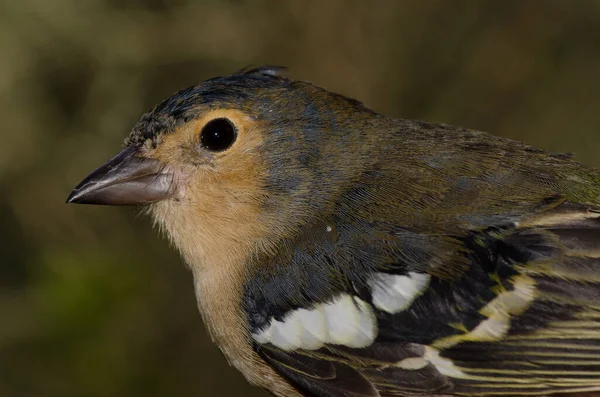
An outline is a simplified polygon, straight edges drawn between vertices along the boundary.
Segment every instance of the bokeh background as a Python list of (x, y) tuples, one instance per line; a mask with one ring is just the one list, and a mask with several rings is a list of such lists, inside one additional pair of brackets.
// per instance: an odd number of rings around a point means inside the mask
[(274, 64), (290, 66), (292, 75), (359, 99), (378, 111), (393, 116), (457, 124), (524, 141), (552, 151), (574, 152), (582, 163), (600, 167), (600, 1), (507, 1), (416, 0), (412, 1), (341, 1), (57, 0), (0, 0), (0, 397), (267, 396), (264, 392), (247, 386), (242, 377), (230, 368), (209, 341), (196, 310), (191, 278), (179, 257), (135, 209), (64, 205), (68, 192), (86, 174), (118, 151), (120, 143), (141, 114), (173, 92), (212, 76), (227, 74), (247, 65)]

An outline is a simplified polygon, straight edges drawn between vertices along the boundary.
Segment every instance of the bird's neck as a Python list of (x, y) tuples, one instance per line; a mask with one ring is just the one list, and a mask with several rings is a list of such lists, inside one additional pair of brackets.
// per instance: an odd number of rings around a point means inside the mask
[(230, 212), (216, 211), (210, 208), (211, 203), (198, 203), (192, 205), (166, 201), (153, 206), (151, 212), (157, 224), (166, 231), (171, 241), (179, 250), (193, 273), (198, 306), (211, 337), (225, 355), (229, 363), (243, 373), (250, 383), (263, 387), (271, 386), (264, 382), (278, 382), (283, 395), (296, 396), (295, 392), (267, 365), (260, 358), (252, 348), (247, 319), (242, 309), (242, 298), (243, 288), (249, 273), (247, 267), (248, 259), (257, 248), (257, 242), (264, 239), (264, 222), (259, 222), (256, 212), (248, 202), (237, 203), (241, 208), (230, 208)]

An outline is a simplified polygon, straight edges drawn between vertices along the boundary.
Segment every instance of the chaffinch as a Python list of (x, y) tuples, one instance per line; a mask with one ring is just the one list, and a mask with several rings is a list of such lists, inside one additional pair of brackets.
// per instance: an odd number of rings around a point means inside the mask
[(286, 78), (279, 67), (262, 67), (208, 80), (174, 94), (142, 117), (129, 136), (122, 151), (83, 180), (70, 195), (67, 202), (92, 204), (143, 205), (181, 253), (193, 272), (200, 311), (211, 336), (231, 364), (244, 374), (248, 381), (281, 396), (487, 396), (600, 395), (600, 172), (579, 164), (566, 155), (548, 153), (514, 141), (463, 128), (384, 117), (358, 102), (308, 83)]

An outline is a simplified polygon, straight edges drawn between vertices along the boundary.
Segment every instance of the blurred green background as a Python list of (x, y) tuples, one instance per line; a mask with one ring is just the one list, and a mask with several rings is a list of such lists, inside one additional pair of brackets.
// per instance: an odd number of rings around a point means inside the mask
[(266, 396), (264, 392), (248, 387), (240, 375), (231, 369), (208, 339), (195, 306), (191, 277), (179, 257), (135, 209), (64, 205), (69, 190), (93, 169), (118, 151), (123, 139), (142, 113), (175, 91), (212, 76), (227, 74), (249, 64), (279, 64), (289, 66), (294, 76), (359, 99), (376, 110), (394, 116), (457, 124), (520, 140), (554, 151), (574, 152), (583, 163), (600, 167), (600, 1), (341, 1), (307, 1), (77, 0), (0, 0), (0, 220), (0, 396), (56, 397), (215, 396)]

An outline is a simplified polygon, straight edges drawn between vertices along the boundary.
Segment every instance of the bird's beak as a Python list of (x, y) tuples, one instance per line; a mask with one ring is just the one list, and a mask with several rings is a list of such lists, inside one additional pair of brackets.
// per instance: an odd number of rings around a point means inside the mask
[(128, 147), (106, 163), (94, 171), (75, 187), (67, 199), (67, 203), (114, 205), (135, 205), (146, 204), (172, 197), (174, 193), (173, 174), (167, 170), (160, 161), (136, 156), (137, 148)]

